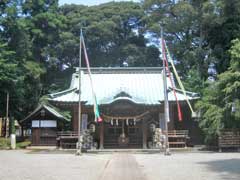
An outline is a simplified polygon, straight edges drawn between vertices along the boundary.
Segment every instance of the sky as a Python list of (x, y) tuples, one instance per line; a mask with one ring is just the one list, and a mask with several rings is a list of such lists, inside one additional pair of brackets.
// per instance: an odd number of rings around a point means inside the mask
[[(66, 4), (81, 4), (90, 6), (95, 5), (97, 5), (108, 2), (113, 1), (113, 0), (59, 0), (59, 4), (61, 5)], [(115, 1), (129, 1), (140, 2), (140, 0), (114, 0)]]

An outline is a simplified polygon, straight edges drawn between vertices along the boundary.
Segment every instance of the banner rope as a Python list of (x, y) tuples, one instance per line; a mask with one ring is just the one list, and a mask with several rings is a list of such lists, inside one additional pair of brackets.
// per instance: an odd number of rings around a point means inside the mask
[(176, 100), (178, 113), (178, 117), (179, 121), (182, 121), (182, 113), (180, 105), (177, 97), (176, 92), (173, 81), (173, 78), (171, 77), (171, 73), (169, 68), (167, 59), (165, 50), (166, 46), (164, 43), (164, 40), (162, 41), (163, 43), (162, 42), (163, 49), (162, 47), (163, 51), (163, 58), (165, 65), (168, 76), (168, 77), (170, 80), (174, 95), (174, 96)]
[(101, 119), (100, 114), (97, 101), (96, 95), (94, 89), (92, 78), (92, 74), (90, 69), (90, 65), (88, 57), (85, 43), (83, 35), (81, 36), (83, 47), (85, 59), (86, 64), (87, 68), (90, 81), (90, 82), (92, 93), (94, 103), (94, 107), (95, 121), (100, 122), (102, 122), (102, 117)]
[(186, 93), (186, 91), (181, 81), (176, 69), (172, 58), (169, 51), (165, 41), (164, 39), (164, 45), (166, 48), (169, 59), (171, 64), (173, 68), (174, 73), (176, 77), (178, 83), (183, 93), (187, 103), (190, 109), (192, 114), (194, 114), (194, 111), (189, 101), (188, 97)]

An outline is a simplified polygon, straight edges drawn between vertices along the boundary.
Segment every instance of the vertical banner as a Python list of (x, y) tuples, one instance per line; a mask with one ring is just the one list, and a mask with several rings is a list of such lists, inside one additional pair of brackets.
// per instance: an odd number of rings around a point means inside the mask
[(164, 113), (159, 113), (159, 129), (160, 127), (163, 131), (165, 128), (165, 122)]
[(88, 115), (86, 114), (82, 114), (82, 130), (86, 130), (87, 129), (88, 119)]
[(86, 64), (87, 68), (90, 81), (92, 92), (93, 99), (93, 103), (94, 107), (93, 105), (95, 116), (95, 121), (100, 123), (100, 122), (104, 121), (103, 120), (100, 115), (97, 99), (96, 95), (94, 91), (93, 83), (92, 78), (90, 67), (90, 65), (87, 52), (84, 39), (83, 35), (81, 33), (81, 36), (83, 47), (85, 59)]

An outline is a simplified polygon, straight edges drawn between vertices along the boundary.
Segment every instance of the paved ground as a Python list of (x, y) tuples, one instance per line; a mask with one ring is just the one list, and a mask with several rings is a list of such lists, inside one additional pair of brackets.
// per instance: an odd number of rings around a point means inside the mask
[(19, 151), (0, 151), (0, 180), (121, 180), (189, 180), (220, 180), (224, 179), (229, 180), (240, 180), (240, 153), (177, 153), (170, 156), (165, 156), (162, 154), (141, 154), (125, 153), (103, 154), (84, 154), (83, 156), (79, 157), (69, 153), (59, 152), (41, 152)]
[(170, 156), (164, 156), (154, 154), (149, 156), (147, 155), (135, 155), (136, 160), (142, 168), (142, 170), (147, 176), (147, 180), (161, 180), (159, 179), (166, 180), (240, 180), (240, 153), (177, 153), (179, 154), (174, 154)]

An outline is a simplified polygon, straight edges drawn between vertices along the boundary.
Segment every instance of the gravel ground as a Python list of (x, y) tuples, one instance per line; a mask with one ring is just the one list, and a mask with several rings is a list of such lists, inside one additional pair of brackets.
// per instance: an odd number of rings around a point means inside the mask
[(19, 151), (0, 151), (0, 180), (82, 180), (162, 180), (220, 180), (224, 179), (229, 180), (240, 180), (240, 153), (177, 153), (170, 156), (165, 156), (162, 154), (135, 154), (131, 153), (85, 154), (80, 157), (70, 153), (62, 152), (36, 152), (17, 150)]
[(29, 153), (29, 151), (0, 151), (0, 180), (94, 180), (98, 179), (102, 173), (105, 165), (109, 159), (110, 155), (103, 155), (89, 154), (81, 156), (77, 156), (73, 154), (61, 153), (45, 153), (39, 152)]
[(240, 153), (177, 153), (170, 156), (159, 155), (155, 154), (146, 155), (148, 154), (141, 154), (134, 155), (136, 159), (142, 170), (149, 180), (160, 180), (158, 179), (167, 180), (189, 180), (187, 179), (194, 180), (240, 180)]

